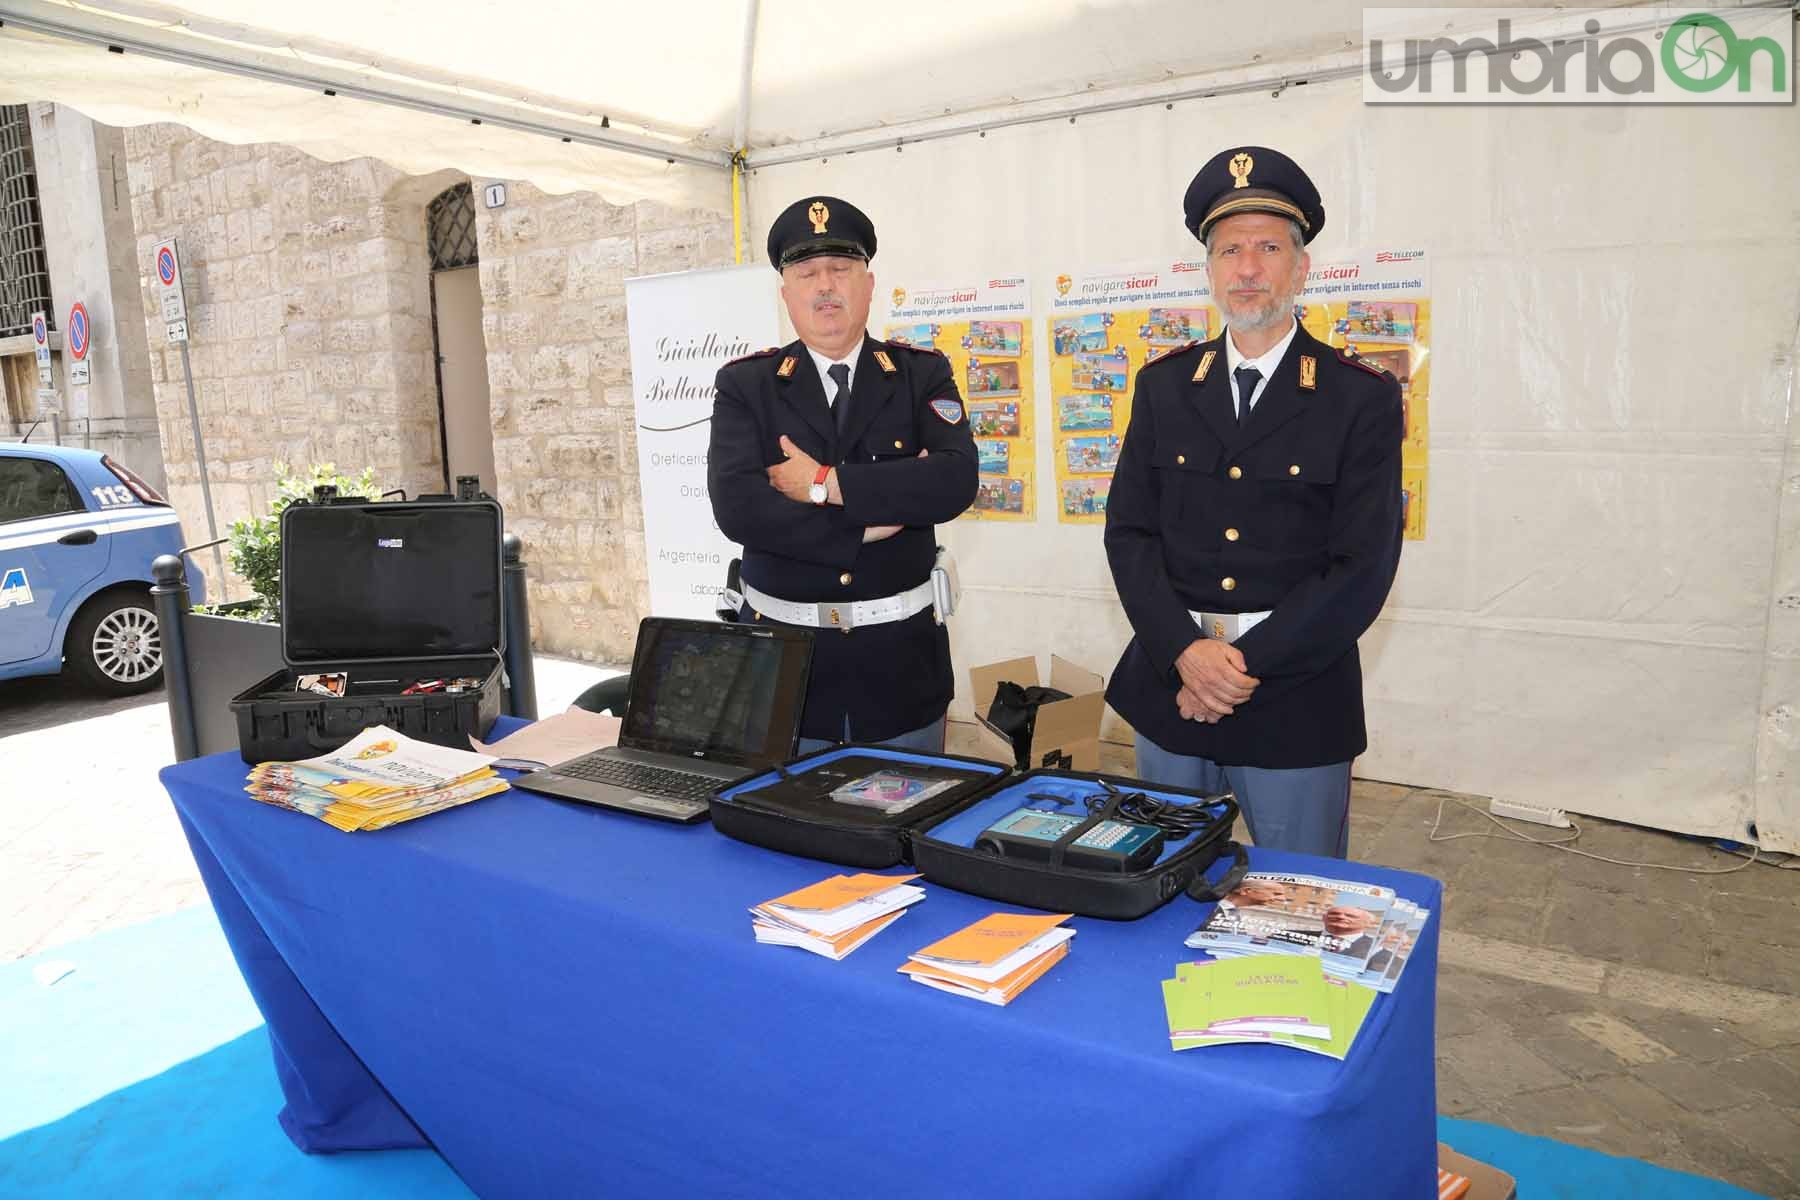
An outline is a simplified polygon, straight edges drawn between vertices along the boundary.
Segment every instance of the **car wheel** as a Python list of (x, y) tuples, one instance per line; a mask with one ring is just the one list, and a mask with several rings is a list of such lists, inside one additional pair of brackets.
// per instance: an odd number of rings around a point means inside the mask
[(80, 612), (72, 624), (64, 647), (67, 664), (86, 684), (111, 695), (129, 695), (153, 689), (162, 682), (163, 654), (159, 623), (146, 594), (124, 593), (96, 599)]

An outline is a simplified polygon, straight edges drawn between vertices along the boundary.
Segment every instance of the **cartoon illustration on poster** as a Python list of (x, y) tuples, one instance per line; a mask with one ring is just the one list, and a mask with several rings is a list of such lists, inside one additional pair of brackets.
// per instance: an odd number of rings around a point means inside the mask
[(975, 502), (962, 520), (1034, 521), (1036, 514), (1031, 325), (1029, 318), (1030, 289), (1024, 275), (988, 277), (965, 285), (923, 288), (895, 287), (888, 294), (887, 339), (941, 352), (949, 360), (976, 440), (979, 476)]
[(1055, 463), (1059, 522), (1103, 524), (1112, 475), (1130, 416), (1130, 400), (1138, 369), (1162, 354), (1207, 336), (1218, 327), (1201, 262), (1181, 261), (1154, 268), (1109, 270), (1092, 274), (1057, 276), (1053, 301), (1056, 312), (1047, 319), (1051, 350), (1051, 408), (1055, 421)]

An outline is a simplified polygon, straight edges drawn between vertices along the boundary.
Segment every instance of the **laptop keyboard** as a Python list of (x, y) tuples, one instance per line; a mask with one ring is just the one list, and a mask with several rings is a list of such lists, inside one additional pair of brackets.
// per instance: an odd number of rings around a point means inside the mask
[(673, 797), (706, 803), (723, 781), (704, 776), (620, 760), (616, 758), (596, 756), (568, 762), (557, 767), (556, 772), (564, 776), (602, 783), (661, 796)]

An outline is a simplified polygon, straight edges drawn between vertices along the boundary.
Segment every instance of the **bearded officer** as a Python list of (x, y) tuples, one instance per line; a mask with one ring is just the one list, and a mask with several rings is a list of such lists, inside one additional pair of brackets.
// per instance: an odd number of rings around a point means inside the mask
[(1144, 780), (1212, 792), (1234, 790), (1257, 845), (1342, 858), (1347, 850), (1351, 760), (1367, 745), (1357, 640), (1379, 614), (1396, 572), (1402, 536), (1401, 390), (1394, 376), (1310, 337), (1293, 312), (1311, 264), (1305, 246), (1321, 231), (1325, 215), (1317, 190), (1299, 166), (1277, 151), (1251, 146), (1222, 151), (1200, 170), (1184, 197), (1186, 228), (1204, 243), (1212, 295), (1226, 322), (1222, 336), (1177, 351), (1141, 370), (1107, 509), (1105, 543), (1117, 590), (1135, 635), (1115, 670), (1106, 698), (1137, 732), (1137, 771)]
[(797, 201), (774, 220), (767, 243), (768, 259), (781, 273), (780, 293), (799, 340), (728, 364), (718, 372), (709, 454), (709, 487), (716, 521), (726, 536), (743, 546), (741, 620), (799, 625), (819, 630), (802, 723), (802, 752), (840, 741), (879, 742), (913, 749), (942, 750), (945, 714), (954, 689), (947, 633), (933, 607), (931, 575), (936, 553), (935, 525), (952, 520), (972, 504), (978, 479), (975, 445), (949, 361), (939, 353), (872, 338), (865, 332), (875, 281), (869, 265), (877, 246), (869, 218), (843, 199), (816, 195)]

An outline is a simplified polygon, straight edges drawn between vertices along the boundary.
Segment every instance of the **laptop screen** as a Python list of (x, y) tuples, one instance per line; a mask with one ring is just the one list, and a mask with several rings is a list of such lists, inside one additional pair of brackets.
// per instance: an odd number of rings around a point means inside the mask
[(633, 748), (706, 757), (711, 760), (760, 768), (785, 762), (792, 756), (810, 668), (813, 634), (807, 630), (648, 617), (640, 625), (620, 745)]

